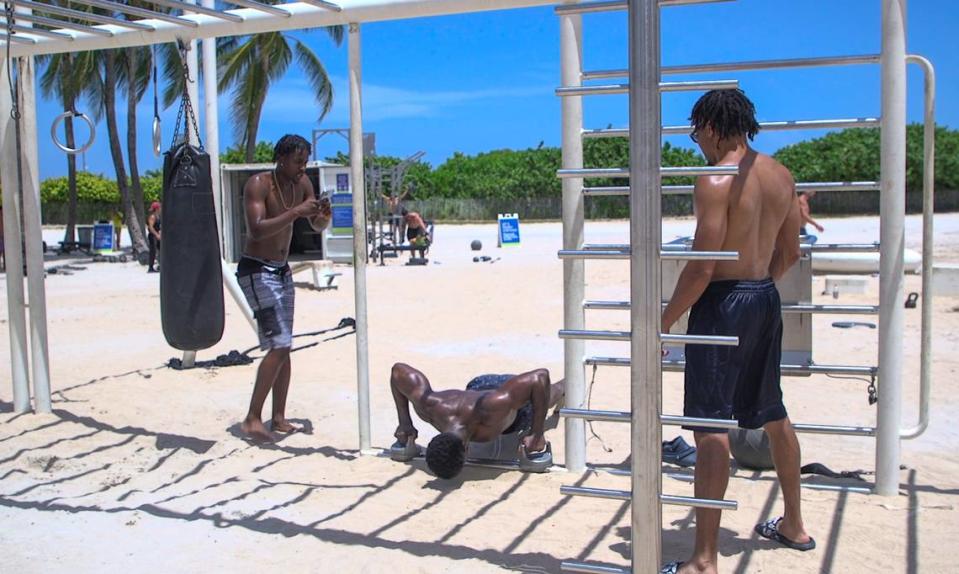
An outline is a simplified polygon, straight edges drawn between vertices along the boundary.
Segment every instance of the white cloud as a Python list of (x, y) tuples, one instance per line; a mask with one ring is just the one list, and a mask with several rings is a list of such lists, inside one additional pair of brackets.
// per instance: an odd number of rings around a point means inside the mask
[[(553, 86), (502, 87), (471, 91), (466, 90), (444, 91), (412, 90), (368, 83), (363, 85), (363, 121), (374, 121), (391, 119), (437, 117), (458, 106), (476, 101), (523, 98), (551, 93)], [(305, 121), (314, 121), (319, 114), (310, 84), (301, 78), (282, 81), (272, 87), (266, 101), (262, 121), (274, 124), (301, 124)], [(349, 119), (349, 94), (346, 78), (332, 77), (335, 95), (333, 107), (325, 120), (334, 123), (347, 123)], [(226, 93), (221, 97), (230, 97)]]

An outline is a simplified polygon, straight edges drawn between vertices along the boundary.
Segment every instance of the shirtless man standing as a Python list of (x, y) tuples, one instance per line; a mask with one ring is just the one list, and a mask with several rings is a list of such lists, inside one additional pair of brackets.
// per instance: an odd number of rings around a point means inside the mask
[[(738, 262), (689, 261), (681, 274), (672, 297), (662, 315), (662, 333), (666, 333), (690, 306), (688, 334), (738, 336), (739, 346), (687, 345), (686, 352), (684, 415), (692, 417), (738, 420), (740, 428), (763, 428), (768, 435), (785, 505), (784, 517), (757, 525), (756, 532), (793, 549), (810, 550), (816, 545), (805, 531), (800, 509), (800, 447), (782, 401), (780, 370), (782, 328), (780, 296), (774, 283), (799, 259), (800, 207), (790, 171), (770, 157), (752, 150), (748, 143), (758, 131), (753, 103), (739, 90), (708, 91), (692, 108), (692, 138), (699, 146), (710, 165), (738, 165), (738, 176), (704, 176), (697, 179), (694, 191), (694, 207), (697, 223), (693, 251), (738, 251)], [(698, 449), (695, 476), (696, 498), (723, 499), (729, 476), (729, 444), (726, 430), (692, 427)], [(667, 564), (662, 573), (717, 573), (717, 537), (722, 511), (697, 507), (695, 551), (687, 562)]]
[(303, 137), (285, 134), (277, 143), (274, 150), (275, 170), (259, 173), (250, 178), (244, 188), (244, 204), (248, 234), (247, 243), (237, 269), (238, 281), (256, 317), (261, 349), (269, 350), (259, 366), (249, 410), (241, 426), (244, 433), (257, 440), (270, 441), (275, 438), (262, 423), (261, 414), (266, 397), (272, 389), (272, 431), (286, 433), (300, 430), (286, 420), (285, 409), (291, 373), (290, 356), (294, 310), (294, 290), (291, 273), (287, 260), (294, 220), (305, 216), (316, 231), (324, 229), (331, 220), (331, 207), (328, 200), (319, 201), (315, 196), (312, 182), (305, 175), (305, 168), (310, 156), (311, 146)]
[(547, 411), (563, 400), (565, 387), (563, 380), (552, 384), (547, 369), (538, 369), (517, 375), (483, 375), (475, 378), (467, 384), (466, 390), (434, 390), (423, 373), (405, 363), (395, 363), (392, 369), (390, 382), (399, 422), (394, 436), (404, 445), (410, 437), (415, 438), (419, 435), (413, 424), (409, 408), (411, 403), (418, 416), (441, 432), (428, 445), (425, 458), (429, 469), (441, 478), (450, 479), (459, 474), (465, 462), (467, 442), (492, 442), (502, 434), (525, 432), (522, 443), (528, 453), (539, 452), (546, 448), (544, 428)]

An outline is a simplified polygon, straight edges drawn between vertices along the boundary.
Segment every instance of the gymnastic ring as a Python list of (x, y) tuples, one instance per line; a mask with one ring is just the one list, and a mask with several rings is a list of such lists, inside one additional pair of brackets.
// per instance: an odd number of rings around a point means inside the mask
[(152, 129), (152, 134), (153, 152), (156, 158), (162, 156), (162, 134), (160, 118), (158, 117), (154, 117)]
[[(84, 152), (91, 147), (95, 140), (95, 125), (91, 119), (86, 115), (82, 113), (74, 111), (65, 111), (54, 119), (51, 129), (51, 135), (53, 142), (59, 149), (68, 154), (73, 155)], [(70, 148), (60, 142), (57, 138), (57, 129), (60, 123), (68, 117), (73, 118), (79, 118), (86, 122), (90, 132), (89, 140), (82, 146), (76, 149)]]

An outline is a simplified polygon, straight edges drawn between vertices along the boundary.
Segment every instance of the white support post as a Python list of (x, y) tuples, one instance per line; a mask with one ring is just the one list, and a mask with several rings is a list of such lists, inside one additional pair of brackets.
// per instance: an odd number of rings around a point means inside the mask
[[(187, 86), (187, 91), (191, 106), (195, 114), (198, 116), (200, 111), (199, 100), (199, 67), (198, 44), (197, 40), (189, 40), (189, 49), (186, 55), (188, 73)], [(192, 125), (192, 120), (186, 113), (183, 119), (186, 123), (187, 142), (195, 147), (199, 145), (198, 134), (193, 132)], [(197, 351), (184, 351), (182, 361), (183, 368), (192, 368), (195, 364)], [(197, 0), (185, 0), (191, 4), (197, 4)]]
[(27, 280), (30, 332), (31, 366), (35, 412), (48, 413), (52, 410), (50, 385), (44, 262), (41, 216), (37, 135), (36, 72), (33, 56), (20, 59), (21, 121), (22, 195), (23, 205), (24, 236), (26, 246)]
[(632, 572), (658, 572), (661, 564), (661, 536), (662, 514), (660, 499), (662, 491), (661, 446), (662, 383), (660, 340), (661, 312), (661, 282), (660, 253), (662, 236), (660, 177), (661, 158), (660, 47), (659, 0), (629, 0), (629, 61), (630, 79), (629, 102), (630, 148), (630, 276), (631, 308), (631, 372), (632, 532)]
[[(204, 95), (204, 110), (205, 146), (210, 158), (211, 175), (214, 201), (221, 254), (225, 252), (225, 222), (226, 218), (224, 214), (219, 155), (218, 120), (218, 102), (216, 38), (207, 38), (202, 41), (202, 64)], [(215, 0), (202, 0), (202, 6), (213, 9), (215, 5)]]
[(366, 274), (367, 257), (366, 216), (366, 198), (364, 172), (361, 79), (361, 41), (359, 24), (350, 22), (348, 35), (349, 69), (350, 120), (349, 148), (353, 202), (353, 248), (356, 345), (359, 448), (361, 452), (371, 451), (369, 373)]
[(0, 78), (4, 79), (0, 90), (0, 157), (0, 182), (2, 186), (6, 281), (6, 289), (10, 351), (10, 370), (13, 388), (13, 408), (16, 413), (29, 412), (31, 408), (28, 363), (28, 347), (26, 331), (21, 216), (21, 204), (17, 174), (16, 122), (11, 116), (13, 102), (10, 90), (6, 82), (8, 72), (6, 59), (1, 59), (0, 64)]
[(879, 369), (879, 398), (877, 422), (876, 493), (883, 496), (896, 496), (899, 490), (901, 445), (900, 441), (902, 368), (902, 348), (904, 284), (904, 241), (906, 138), (905, 108), (906, 96), (906, 57), (905, 34), (906, 0), (882, 0), (881, 78), (882, 82), (881, 111), (880, 268), (880, 303), (878, 365)]
[[(577, 14), (560, 16), (561, 86), (581, 86), (582, 62), (582, 16)], [(581, 250), (584, 240), (584, 206), (582, 177), (562, 179), (563, 250)], [(582, 129), (583, 125), (582, 96), (561, 98), (562, 114), (562, 169), (579, 169), (583, 167)], [(581, 259), (565, 259), (563, 264), (564, 308), (564, 329), (581, 330), (586, 327), (582, 303), (585, 297), (585, 261)], [(586, 391), (584, 365), (585, 341), (577, 338), (564, 340), (564, 372), (566, 395), (566, 406), (570, 408), (585, 408)], [(586, 420), (569, 417), (565, 419), (565, 464), (568, 471), (583, 472), (586, 467)]]

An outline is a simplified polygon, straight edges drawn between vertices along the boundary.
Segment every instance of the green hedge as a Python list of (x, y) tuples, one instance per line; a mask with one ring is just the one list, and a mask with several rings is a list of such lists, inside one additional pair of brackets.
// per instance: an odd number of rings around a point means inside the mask
[[(77, 172), (77, 193), (78, 203), (105, 204), (111, 203), (117, 206), (120, 202), (119, 190), (115, 180), (109, 179), (102, 175), (85, 172)], [(43, 180), (40, 185), (41, 199), (44, 204), (68, 203), (68, 178), (64, 176)], [(145, 201), (150, 202), (160, 199), (162, 188), (162, 178), (158, 175), (146, 175), (140, 179), (144, 191)]]

